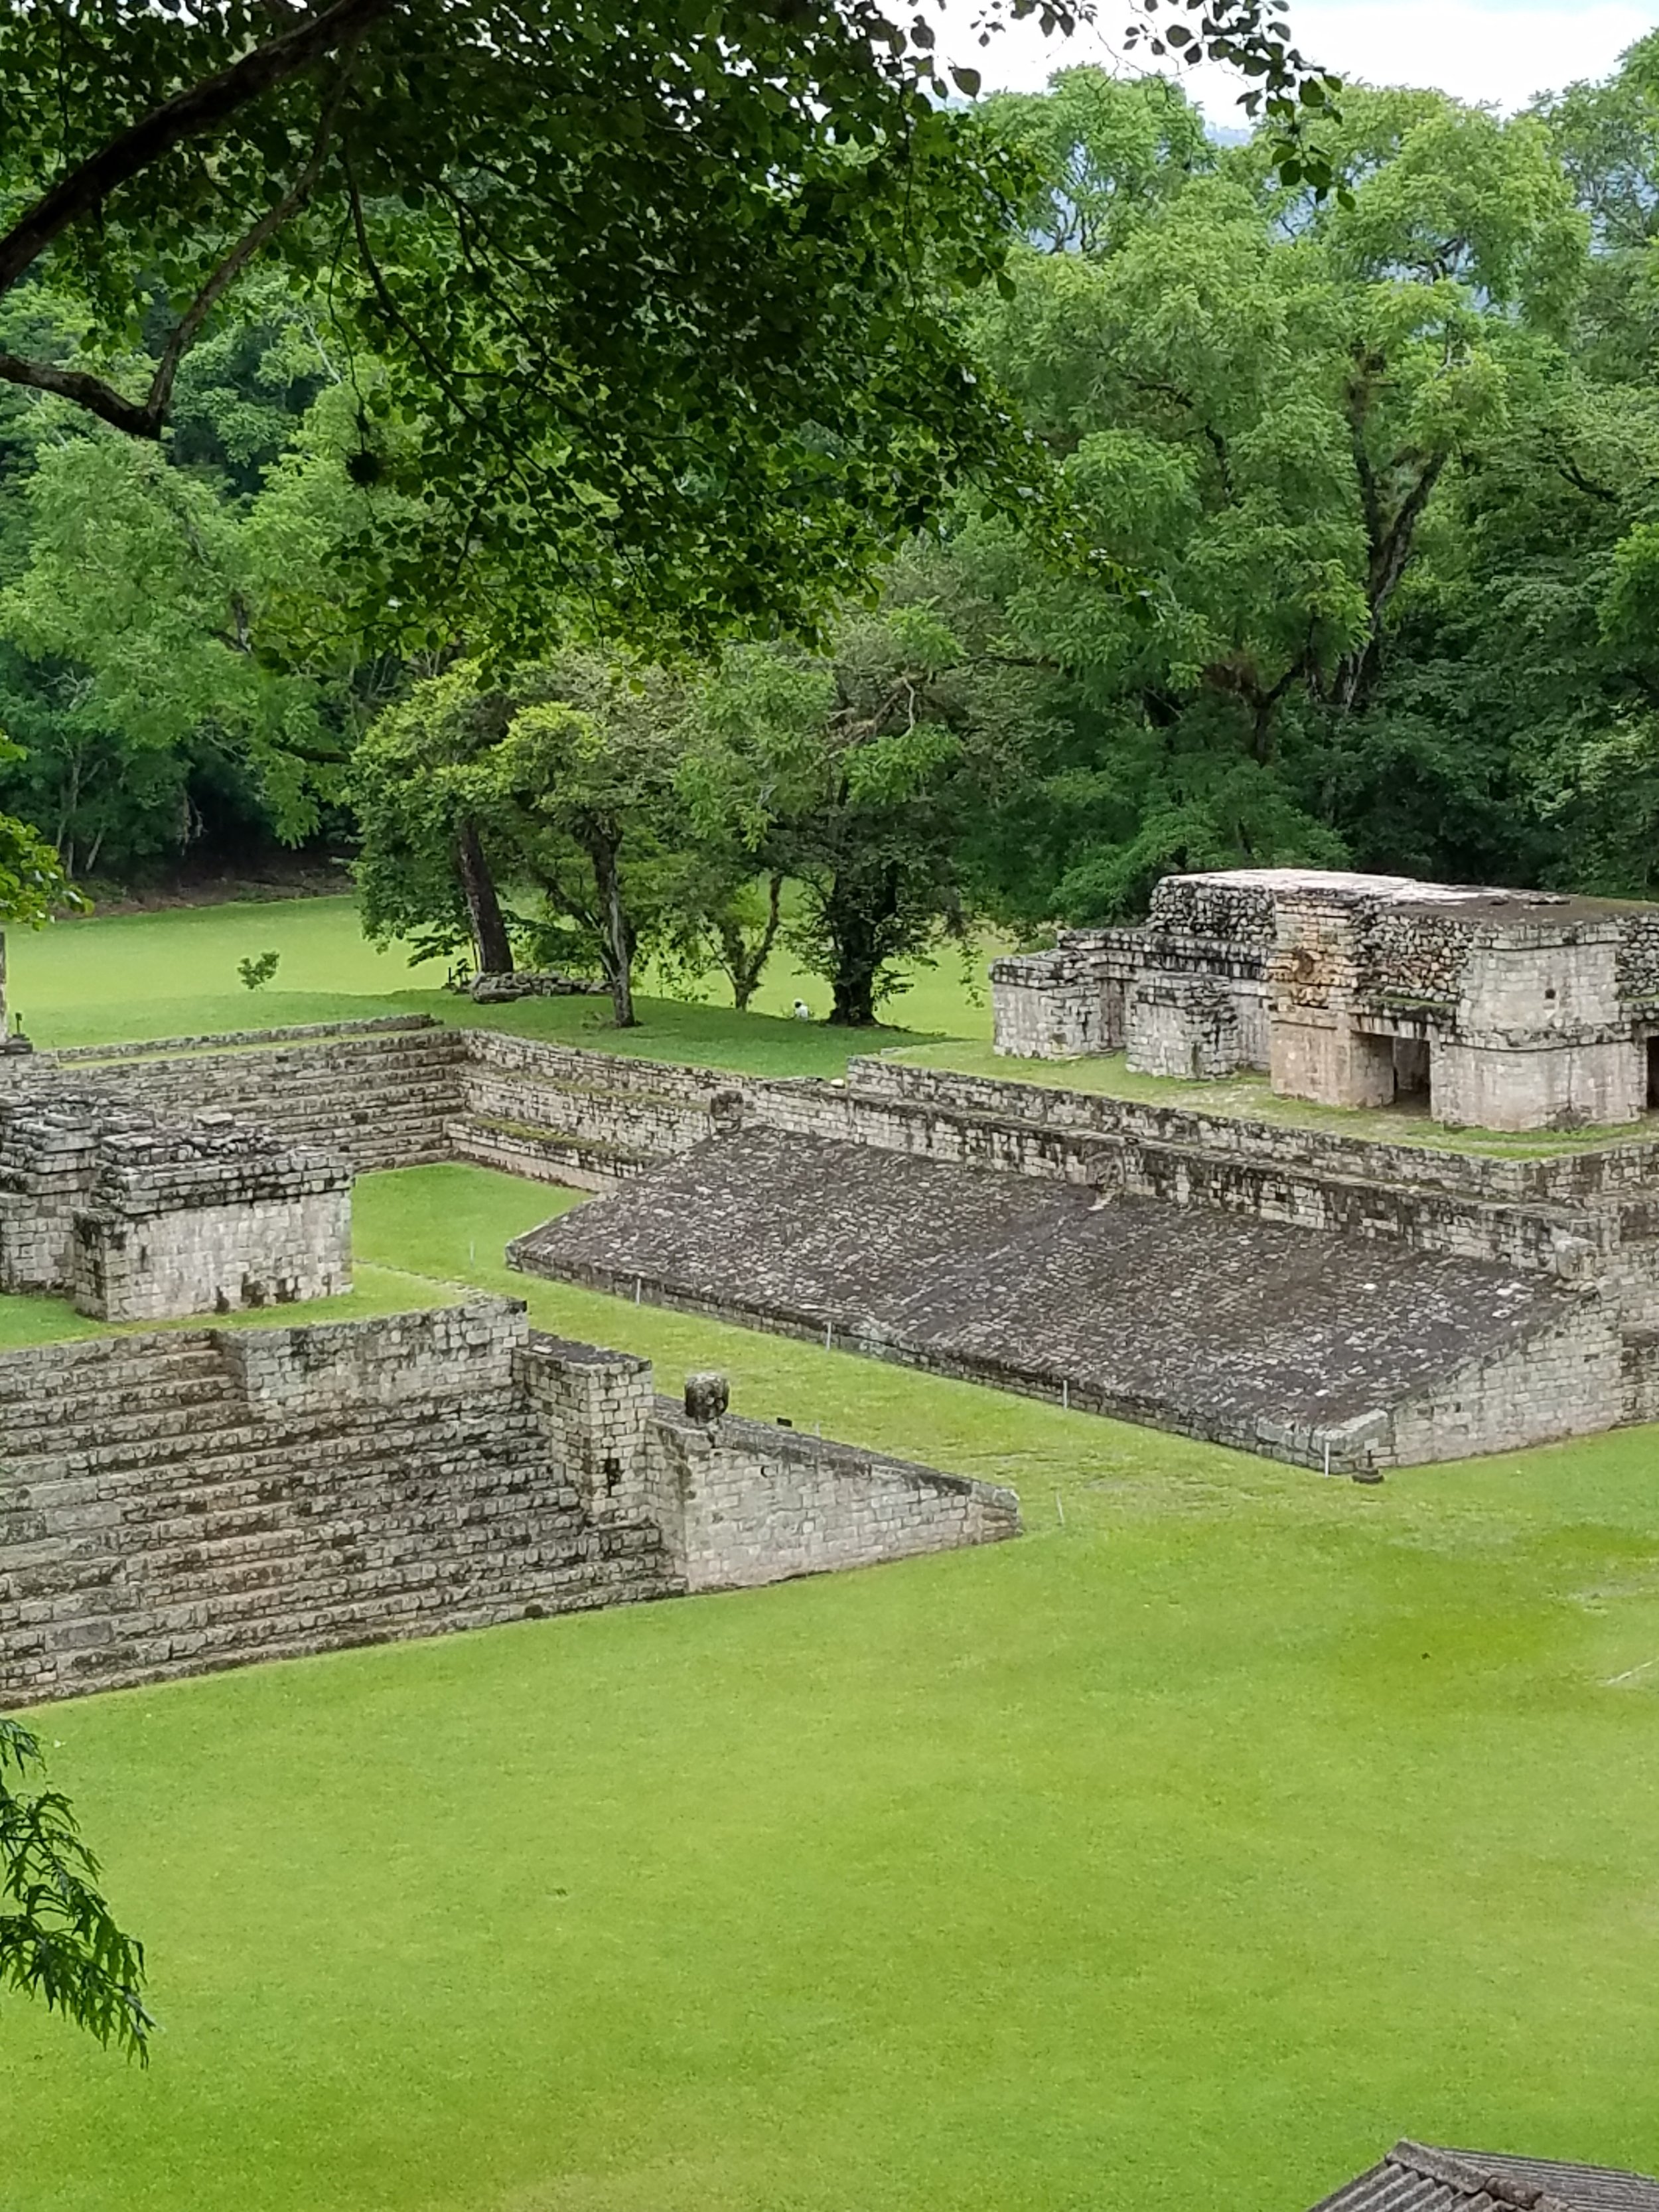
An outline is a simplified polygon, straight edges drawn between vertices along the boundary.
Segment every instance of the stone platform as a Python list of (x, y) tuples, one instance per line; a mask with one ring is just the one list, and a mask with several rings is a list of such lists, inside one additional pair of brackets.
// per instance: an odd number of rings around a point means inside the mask
[(1353, 1472), (1501, 1449), (1614, 1425), (1620, 1418), (1620, 1346), (1615, 1312), (1596, 1291), (1446, 1254), (897, 1153), (857, 1144), (759, 1127), (702, 1146), (615, 1194), (546, 1224), (508, 1249), (511, 1261), (526, 1271), (805, 1336), (1294, 1460)]

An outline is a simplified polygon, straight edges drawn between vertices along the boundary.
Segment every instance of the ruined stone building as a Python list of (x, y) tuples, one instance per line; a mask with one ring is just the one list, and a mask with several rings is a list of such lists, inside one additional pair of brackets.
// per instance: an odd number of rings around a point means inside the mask
[(996, 961), (992, 969), (996, 1050), (1013, 1057), (1062, 1058), (1124, 1049), (1131, 1071), (1188, 1079), (1267, 1071), (1276, 1094), (1340, 1107), (1378, 1107), (1415, 1092), (1443, 1123), (1513, 1131), (1632, 1123), (1659, 1101), (1659, 908), (1530, 891), (1445, 886), (1389, 877), (1279, 868), (1170, 876), (1158, 886), (1144, 927), (1063, 933), (1054, 951)]

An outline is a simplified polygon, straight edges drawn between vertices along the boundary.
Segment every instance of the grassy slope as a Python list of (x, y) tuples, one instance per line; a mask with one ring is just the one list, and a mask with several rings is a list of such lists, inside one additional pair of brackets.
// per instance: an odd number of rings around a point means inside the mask
[(1376, 1492), (775, 1340), (507, 1276), (489, 1257), (556, 1194), (454, 1166), (373, 1178), (361, 1187), (359, 1250), (406, 1279), (470, 1278), (528, 1293), (536, 1319), (652, 1353), (669, 1382), (688, 1362), (728, 1366), (742, 1406), (1020, 1483), (1032, 1531), (1021, 1545), (752, 1593), (360, 1653), (53, 1708), (46, 1718), (125, 1910), (149, 1940), (166, 2035), (143, 2077), (8, 2002), (0, 2067), (11, 2124), (1, 2201), (51, 2212), (1054, 2212), (1124, 2201), (1158, 2212), (1223, 2195), (1243, 2212), (1293, 2212), (1399, 2132), (1655, 2165), (1659, 1959), (1659, 1543), (1651, 1431), (1390, 1481)]
[[(1018, 1484), (1032, 1531), (1021, 1545), (758, 1592), (360, 1653), (53, 1708), (45, 1718), (124, 1910), (149, 1941), (165, 2034), (149, 2075), (133, 2074), (9, 1997), (0, 2007), (0, 2089), (10, 2117), (0, 2203), (55, 2212), (988, 2212), (1236, 2202), (1241, 2212), (1294, 2212), (1399, 2133), (1659, 2166), (1650, 2083), (1659, 2054), (1659, 1526), (1652, 1430), (1356, 1488), (1144, 1431), (507, 1274), (494, 1255), (559, 1194), (454, 1166), (370, 1179), (359, 1188), (360, 1299), (410, 1304), (461, 1278), (527, 1295), (538, 1322), (651, 1353), (668, 1388), (687, 1364), (726, 1366), (741, 1407)], [(158, 1034), (250, 1018), (239, 988), (207, 1012), (226, 957), (280, 944), (298, 1000), (260, 995), (259, 1019), (363, 1012), (385, 972), (321, 906), (212, 915), (137, 918), (13, 944), (16, 995), (44, 1042), (46, 967), (64, 1035)], [(760, 1054), (760, 1037), (723, 1016), (673, 1008), (641, 1049)], [(823, 1049), (825, 1031), (765, 1028), (764, 1057)], [(971, 1035), (942, 1000), (919, 1024)]]

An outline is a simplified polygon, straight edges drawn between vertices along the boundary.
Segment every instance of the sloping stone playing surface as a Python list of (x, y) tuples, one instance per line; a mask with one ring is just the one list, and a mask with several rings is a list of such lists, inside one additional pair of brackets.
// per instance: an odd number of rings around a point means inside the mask
[(805, 1334), (809, 1331), (926, 1364), (1027, 1388), (1069, 1385), (1080, 1401), (1205, 1435), (1245, 1441), (1266, 1425), (1325, 1428), (1399, 1401), (1465, 1366), (1510, 1350), (1566, 1317), (1573, 1297), (1541, 1278), (1384, 1243), (951, 1164), (844, 1142), (759, 1130), (706, 1144), (618, 1193), (569, 1212), (518, 1241), (508, 1257), (526, 1271)]

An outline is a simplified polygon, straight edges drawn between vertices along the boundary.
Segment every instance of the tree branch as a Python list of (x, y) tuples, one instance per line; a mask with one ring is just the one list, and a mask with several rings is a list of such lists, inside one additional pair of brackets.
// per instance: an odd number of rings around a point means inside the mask
[(306, 70), (319, 57), (362, 36), (371, 26), (393, 13), (398, 0), (335, 0), (335, 3), (284, 36), (249, 53), (226, 70), (174, 95), (63, 178), (31, 206), (0, 241), (0, 294), (5, 293), (64, 230), (98, 208), (112, 190), (142, 173), (184, 140), (214, 131), (249, 102)]
[[(212, 307), (258, 253), (303, 204), (320, 174), (335, 120), (349, 81), (349, 66), (343, 69), (323, 107), (311, 154), (306, 166), (289, 190), (252, 226), (206, 281), (170, 336), (153, 378), (145, 409), (154, 425), (150, 434), (158, 436), (168, 408), (179, 364)], [(349, 43), (355, 46), (362, 33), (355, 33)]]
[(153, 438), (159, 433), (149, 418), (147, 403), (131, 401), (103, 380), (88, 373), (30, 361), (0, 352), (0, 380), (49, 392), (68, 400), (131, 435)]

